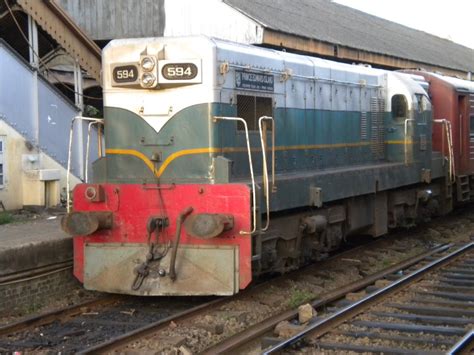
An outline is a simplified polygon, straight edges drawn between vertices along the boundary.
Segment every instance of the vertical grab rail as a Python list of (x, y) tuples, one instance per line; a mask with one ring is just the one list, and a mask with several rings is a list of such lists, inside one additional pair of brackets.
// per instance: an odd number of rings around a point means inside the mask
[(248, 154), (249, 166), (250, 170), (252, 187), (253, 203), (253, 227), (251, 231), (240, 231), (239, 233), (242, 235), (250, 235), (256, 232), (256, 227), (257, 223), (256, 202), (256, 197), (255, 182), (251, 152), (247, 122), (243, 118), (237, 117), (214, 116), (214, 121), (221, 120), (225, 120), (242, 122), (244, 126), (245, 130), (247, 150)]
[(275, 126), (273, 117), (265, 116), (261, 116), (258, 121), (260, 138), (262, 150), (263, 162), (263, 167), (262, 169), (263, 173), (263, 177), (264, 191), (266, 199), (266, 211), (267, 217), (265, 226), (262, 231), (268, 230), (270, 221), (270, 195), (268, 178), (268, 174), (266, 154), (266, 133), (265, 136), (265, 141), (263, 135), (263, 129), (262, 125), (264, 120), (272, 121), (272, 191), (274, 191), (275, 185)]
[[(74, 125), (76, 120), (81, 121), (85, 121), (94, 122), (97, 124), (104, 124), (104, 120), (102, 119), (79, 116), (77, 116), (72, 119), (71, 124), (69, 135), (68, 159), (67, 166), (66, 184), (67, 194), (67, 201), (66, 199), (67, 207), (67, 212), (69, 213), (71, 209), (70, 202), (71, 202), (70, 189), (70, 179), (71, 163), (72, 149), (73, 139)], [(88, 159), (88, 153), (85, 158)], [(89, 141), (89, 135), (88, 137), (88, 143)], [(85, 162), (88, 164), (88, 161)], [(88, 144), (87, 147), (88, 150)]]
[[(90, 153), (90, 139), (92, 126), (97, 125), (99, 131), (99, 125), (102, 123), (98, 122), (90, 122), (88, 125), (88, 133), (86, 147), (86, 157), (85, 170), (84, 177), (85, 183), (88, 183), (88, 164)], [(98, 133), (98, 152), (99, 158), (102, 154), (101, 151), (101, 136), (99, 132)]]
[[(448, 156), (449, 172), (450, 182), (454, 184), (455, 178), (455, 167), (453, 147), (452, 140), (452, 128), (451, 123), (449, 120), (445, 119), (437, 119), (432, 121), (435, 123), (440, 124), (441, 124), (443, 128), (444, 133), (445, 133), (448, 147)], [(444, 134), (443, 136), (443, 147), (442, 155), (444, 152)]]
[(408, 148), (407, 150), (408, 145), (408, 141), (407, 137), (408, 133), (408, 123), (411, 122), (415, 122), (415, 119), (405, 119), (404, 124), (404, 149), (405, 161), (405, 165), (408, 165)]

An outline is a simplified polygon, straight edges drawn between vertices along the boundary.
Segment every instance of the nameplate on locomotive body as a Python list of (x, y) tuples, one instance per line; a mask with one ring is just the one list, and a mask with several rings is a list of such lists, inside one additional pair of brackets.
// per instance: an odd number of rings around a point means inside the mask
[(272, 75), (260, 73), (251, 72), (240, 70), (235, 70), (235, 87), (241, 89), (245, 89), (265, 91), (272, 92), (274, 91), (274, 76)]

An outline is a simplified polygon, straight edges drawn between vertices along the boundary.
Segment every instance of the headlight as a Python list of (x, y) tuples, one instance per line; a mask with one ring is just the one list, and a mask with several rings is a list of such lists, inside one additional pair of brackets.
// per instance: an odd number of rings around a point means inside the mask
[(155, 66), (155, 62), (153, 58), (149, 57), (144, 57), (141, 61), (141, 66), (143, 70), (148, 72), (152, 70)]
[(85, 191), (85, 195), (86, 199), (90, 200), (90, 201), (94, 200), (97, 196), (97, 191), (95, 187), (93, 186), (88, 186)]
[(142, 73), (141, 80), (142, 86), (147, 87), (152, 87), (155, 82), (156, 78), (153, 74), (149, 73), (144, 73), (143, 75)]

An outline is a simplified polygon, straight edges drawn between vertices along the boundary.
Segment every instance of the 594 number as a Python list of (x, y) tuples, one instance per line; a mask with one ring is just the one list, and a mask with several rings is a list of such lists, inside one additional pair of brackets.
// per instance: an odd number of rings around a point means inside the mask
[(137, 80), (138, 74), (138, 70), (136, 66), (130, 65), (126, 65), (128, 66), (119, 66), (114, 68), (113, 71), (113, 77), (115, 82), (133, 82)]
[(192, 63), (171, 63), (163, 66), (162, 70), (162, 74), (165, 79), (170, 80), (190, 80), (196, 77), (198, 73), (198, 69), (196, 65)]

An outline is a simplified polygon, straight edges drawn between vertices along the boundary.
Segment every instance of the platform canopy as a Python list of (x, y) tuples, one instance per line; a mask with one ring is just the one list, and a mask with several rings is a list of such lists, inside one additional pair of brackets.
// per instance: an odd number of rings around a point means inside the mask
[[(284, 0), (225, 0), (223, 1), (256, 21), (265, 29), (262, 40), (263, 44), (277, 45), (298, 50), (317, 53), (349, 61), (360, 61), (392, 68), (421, 67), (437, 70), (463, 73), (474, 72), (474, 50), (451, 41), (380, 18), (349, 7), (326, 0), (298, 0), (289, 2)], [(426, 16), (429, 14), (411, 14), (415, 16)]]

